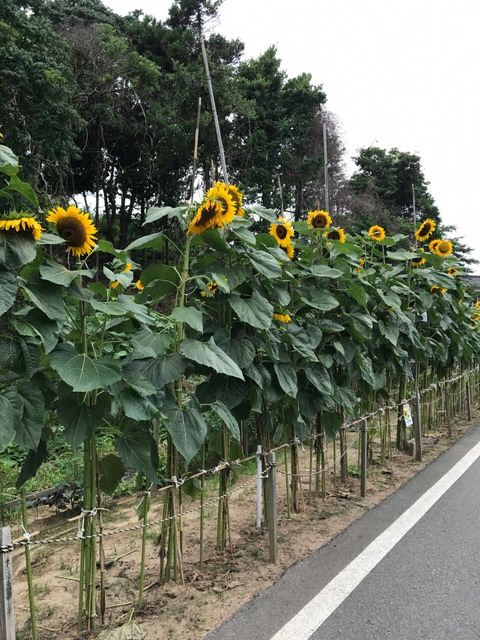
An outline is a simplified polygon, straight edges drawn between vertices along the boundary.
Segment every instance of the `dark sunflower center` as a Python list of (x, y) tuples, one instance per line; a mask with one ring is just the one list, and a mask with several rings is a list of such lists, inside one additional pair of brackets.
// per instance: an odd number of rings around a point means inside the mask
[(325, 216), (321, 215), (318, 215), (313, 218), (312, 222), (312, 226), (315, 228), (325, 228), (326, 224), (326, 220)]
[(58, 221), (56, 225), (59, 235), (66, 241), (69, 246), (79, 248), (77, 247), (82, 247), (87, 239), (87, 233), (82, 221), (77, 218), (71, 217), (64, 217)]
[(421, 231), (421, 235), (426, 235), (430, 234), (431, 230), (431, 223), (425, 223), (422, 228)]
[(240, 206), (240, 200), (238, 196), (235, 192), (229, 190), (229, 193), (233, 200), (234, 205), (235, 207), (235, 209), (237, 212)]
[(287, 229), (282, 225), (278, 225), (276, 231), (276, 236), (282, 240), (286, 238), (287, 236)]
[(412, 262), (416, 264), (420, 263), (423, 259), (422, 257), (418, 257), (413, 259), (412, 258)]
[(336, 240), (340, 240), (341, 236), (340, 236), (339, 232), (334, 230), (334, 231), (329, 232), (328, 237), (329, 239)]
[(381, 236), (381, 232), (380, 230), (376, 230), (373, 232), (373, 236), (376, 238), (379, 238)]
[(211, 220), (217, 215), (217, 208), (214, 202), (209, 203), (204, 205), (201, 211), (201, 214), (198, 220), (196, 221), (195, 226), (199, 226), (204, 225)]
[(228, 207), (227, 201), (224, 198), (220, 197), (219, 196), (218, 200), (221, 205), (222, 209), (222, 215), (224, 215), (227, 213)]

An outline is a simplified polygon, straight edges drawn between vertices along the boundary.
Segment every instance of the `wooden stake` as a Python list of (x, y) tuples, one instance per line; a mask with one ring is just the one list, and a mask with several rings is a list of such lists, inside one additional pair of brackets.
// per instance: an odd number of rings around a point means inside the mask
[(277, 562), (277, 524), (276, 501), (276, 477), (275, 456), (275, 452), (270, 452), (267, 457), (267, 461), (269, 466), (268, 475), (268, 493), (269, 497), (268, 502), (268, 511), (269, 515), (268, 519), (269, 537), (269, 548), (270, 562), (275, 563)]
[(422, 452), (421, 429), (421, 420), (420, 397), (418, 386), (415, 393), (415, 409), (413, 418), (414, 420), (414, 426), (415, 448), (415, 461), (422, 461)]
[(361, 497), (366, 497), (366, 485), (367, 463), (367, 440), (368, 436), (367, 427), (367, 421), (365, 418), (362, 420), (361, 435), (361, 476), (360, 485), (361, 483), (360, 491)]
[[(0, 553), (0, 637), (3, 640), (15, 640), (15, 625), (13, 595), (13, 578), (12, 563), (13, 549), (10, 551)], [(0, 546), (2, 549), (11, 547), (12, 541), (11, 530), (9, 526), (0, 528)]]

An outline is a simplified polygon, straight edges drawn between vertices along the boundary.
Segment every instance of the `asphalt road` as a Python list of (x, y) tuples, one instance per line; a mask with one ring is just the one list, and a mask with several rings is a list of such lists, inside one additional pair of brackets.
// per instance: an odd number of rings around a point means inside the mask
[[(205, 640), (240, 640), (244, 638), (259, 640), (390, 640), (469, 640), (480, 639), (480, 457), (446, 490), (421, 517), (421, 503), (467, 459), (472, 460), (480, 440), (479, 426), (396, 492), (319, 550), (290, 568), (273, 586), (245, 605), (220, 627), (206, 636)], [(344, 600), (316, 626), (316, 603), (328, 600), (328, 591), (349, 569), (354, 581), (357, 564), (364, 555), (409, 515), (414, 518), (416, 509), (420, 518), (384, 556), (372, 569), (367, 568), (362, 580), (362, 564), (357, 577), (359, 584), (350, 591), (344, 585), (339, 588), (333, 587), (333, 596)], [(322, 594), (312, 602), (321, 590)]]

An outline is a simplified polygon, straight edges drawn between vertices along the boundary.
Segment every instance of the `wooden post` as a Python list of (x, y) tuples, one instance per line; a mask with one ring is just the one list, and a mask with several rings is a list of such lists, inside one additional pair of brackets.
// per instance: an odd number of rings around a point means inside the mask
[(367, 463), (367, 441), (368, 437), (367, 424), (367, 420), (362, 418), (361, 437), (361, 478), (360, 483), (361, 487), (360, 489), (361, 497), (366, 497), (366, 485)]
[(450, 396), (449, 389), (447, 385), (445, 388), (445, 404), (446, 418), (448, 434), (448, 438), (452, 438), (453, 436), (451, 419)]
[(419, 391), (417, 386), (415, 393), (415, 399), (414, 424), (415, 450), (415, 461), (422, 461), (422, 452), (421, 429), (421, 419), (420, 396)]
[(11, 530), (9, 526), (0, 528), (0, 632), (0, 638), (3, 640), (15, 640), (15, 625), (13, 599), (13, 580), (12, 561), (13, 551), (11, 534)]
[(346, 450), (346, 438), (345, 427), (342, 426), (339, 433), (340, 437), (340, 452), (341, 458), (340, 463), (341, 475), (341, 479), (344, 484), (346, 484), (348, 479), (347, 453)]
[(277, 524), (276, 501), (276, 477), (275, 454), (274, 452), (269, 452), (267, 458), (267, 462), (269, 467), (268, 472), (268, 507), (269, 551), (270, 562), (275, 563), (277, 562)]
[(472, 418), (471, 411), (471, 398), (470, 385), (468, 380), (466, 380), (466, 386), (465, 384), (466, 393), (466, 397), (467, 413), (468, 419), (470, 422)]
[(258, 444), (257, 447), (257, 515), (256, 526), (259, 530), (261, 528), (262, 520), (262, 445)]

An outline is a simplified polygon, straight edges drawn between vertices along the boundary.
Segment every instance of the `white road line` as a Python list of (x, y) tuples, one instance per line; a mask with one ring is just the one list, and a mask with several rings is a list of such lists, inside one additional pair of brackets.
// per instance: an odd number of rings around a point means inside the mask
[(341, 604), (387, 554), (429, 510), (443, 495), (468, 469), (477, 459), (480, 455), (480, 442), (473, 448), (459, 462), (427, 491), (391, 525), (371, 543), (282, 628), (273, 636), (270, 640), (307, 640)]

